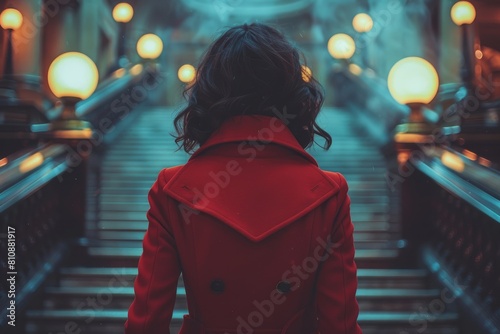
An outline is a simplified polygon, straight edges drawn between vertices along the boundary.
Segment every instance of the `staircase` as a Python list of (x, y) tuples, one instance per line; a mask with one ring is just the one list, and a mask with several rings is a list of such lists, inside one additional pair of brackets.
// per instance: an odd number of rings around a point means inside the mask
[[(142, 240), (146, 227), (147, 193), (162, 168), (185, 163), (189, 156), (181, 151), (175, 152), (176, 146), (171, 138), (173, 110), (153, 109), (143, 113), (138, 120), (107, 153), (102, 163), (98, 220), (97, 224), (88, 228), (88, 244), (85, 248), (90, 261), (73, 260), (73, 266), (60, 269), (58, 283), (45, 288), (42, 307), (28, 311), (26, 333), (122, 333), (129, 306), (133, 298), (133, 281), (137, 271), (137, 261), (142, 251)], [(356, 130), (353, 117), (349, 114), (334, 109), (324, 109), (319, 121), (334, 138), (332, 149), (326, 152), (318, 148), (309, 150), (323, 169), (339, 171), (345, 175), (350, 186), (351, 214), (355, 227), (356, 259), (358, 266), (359, 289), (357, 295), (361, 310), (359, 321), (364, 333), (403, 334), (413, 333), (440, 334), (460, 333), (456, 327), (457, 315), (441, 296), (442, 290), (430, 287), (427, 271), (418, 269), (401, 269), (395, 264), (399, 250), (404, 244), (399, 238), (399, 226), (396, 212), (390, 208), (390, 193), (386, 186), (384, 161), (368, 137)], [(177, 291), (178, 295), (171, 328), (173, 334), (177, 332), (187, 308), (184, 288), (181, 277)]]

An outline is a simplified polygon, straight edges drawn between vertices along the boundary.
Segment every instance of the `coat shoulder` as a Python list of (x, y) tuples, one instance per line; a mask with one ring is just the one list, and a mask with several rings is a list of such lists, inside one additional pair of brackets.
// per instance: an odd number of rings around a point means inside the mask
[(165, 168), (161, 170), (158, 177), (158, 181), (162, 187), (162, 188), (166, 186), (184, 166), (185, 165), (177, 165), (179, 166), (174, 166)]
[(347, 182), (345, 178), (341, 173), (337, 172), (336, 172), (321, 170), (330, 180), (332, 182), (339, 187), (341, 191), (346, 191), (348, 190), (348, 186)]

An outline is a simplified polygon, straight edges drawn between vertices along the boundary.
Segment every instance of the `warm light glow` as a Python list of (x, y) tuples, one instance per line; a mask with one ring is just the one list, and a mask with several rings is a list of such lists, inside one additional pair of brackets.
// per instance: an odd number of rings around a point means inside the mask
[(372, 29), (373, 25), (373, 21), (371, 17), (367, 14), (365, 13), (359, 13), (354, 17), (352, 22), (353, 26), (356, 31), (361, 33), (368, 32)]
[(92, 138), (93, 134), (93, 130), (89, 128), (88, 129), (72, 130), (56, 130), (52, 131), (52, 133), (55, 138), (66, 139), (72, 139), (77, 138), (81, 139), (86, 138)]
[(476, 11), (474, 7), (470, 2), (466, 1), (459, 1), (451, 8), (451, 17), (454, 23), (458, 25), (469, 24), (473, 23), (475, 19), (476, 15)]
[(398, 163), (401, 165), (405, 164), (408, 160), (410, 155), (408, 152), (399, 152), (397, 156)]
[(441, 162), (447, 167), (455, 171), (460, 173), (464, 171), (465, 166), (463, 160), (457, 155), (450, 152), (449, 152), (444, 151), (441, 157)]
[(475, 51), (475, 55), (477, 59), (481, 59), (483, 58), (483, 54), (481, 50), (479, 50), (479, 49)]
[(359, 76), (362, 72), (362, 68), (356, 64), (352, 63), (348, 66), (350, 72), (357, 76)]
[(18, 168), (21, 173), (27, 173), (34, 169), (38, 167), (42, 164), (44, 160), (44, 156), (39, 152), (38, 152), (23, 160), (20, 164)]
[(196, 70), (193, 66), (189, 64), (185, 64), (180, 67), (178, 71), (178, 76), (179, 80), (185, 83), (189, 83), (193, 81), (195, 79), (196, 75)]
[(120, 3), (115, 6), (113, 10), (112, 15), (115, 21), (123, 23), (127, 23), (128, 22), (133, 18), (134, 12), (133, 8), (130, 4), (126, 3)]
[(159, 57), (163, 49), (163, 43), (161, 39), (157, 35), (153, 34), (146, 34), (139, 39), (137, 43), (137, 51), (140, 57), (144, 59), (155, 59)]
[(131, 75), (136, 76), (142, 73), (143, 69), (143, 65), (141, 64), (135, 64), (130, 70), (130, 74), (133, 74)]
[(398, 133), (394, 135), (394, 138), (395, 142), (400, 143), (429, 143), (433, 142), (433, 137), (429, 135), (416, 134), (410, 133)]
[(480, 164), (486, 167), (490, 167), (492, 166), (492, 162), (489, 160), (485, 158), (481, 157), (479, 157), (478, 162)]
[(0, 167), (2, 167), (6, 165), (7, 165), (8, 161), (9, 161), (7, 157), (3, 157), (5, 158), (0, 159)]
[(464, 156), (471, 160), (473, 160), (473, 161), (477, 159), (477, 154), (471, 151), (467, 150), (463, 150), (463, 152), (462, 152)]
[(312, 71), (308, 66), (304, 65), (302, 65), (302, 77), (303, 81), (308, 82), (311, 80), (312, 76)]
[(23, 21), (23, 17), (21, 13), (17, 10), (13, 8), (6, 8), (0, 15), (0, 25), (1, 25), (3, 29), (9, 29), (16, 30), (21, 27)]
[(354, 53), (356, 48), (354, 40), (349, 35), (341, 33), (342, 34), (336, 34), (331, 37), (328, 42), (328, 50), (331, 56), (337, 59), (347, 59), (351, 58)]
[(84, 54), (76, 52), (69, 52), (61, 55), (56, 58), (49, 67), (48, 76), (48, 80), (49, 86), (55, 96), (60, 97), (72, 97), (84, 99), (88, 98), (96, 89), (98, 82), (98, 71), (96, 66), (92, 60)]
[(126, 74), (126, 70), (123, 68), (121, 68), (119, 69), (114, 72), (113, 72), (112, 76), (116, 78), (120, 78), (124, 76)]
[(434, 67), (427, 60), (417, 57), (409, 57), (401, 60), (396, 63), (389, 72), (388, 81), (388, 87), (391, 94), (395, 100), (402, 104), (417, 103), (428, 104), (436, 95), (439, 87), (439, 80), (438, 75)]

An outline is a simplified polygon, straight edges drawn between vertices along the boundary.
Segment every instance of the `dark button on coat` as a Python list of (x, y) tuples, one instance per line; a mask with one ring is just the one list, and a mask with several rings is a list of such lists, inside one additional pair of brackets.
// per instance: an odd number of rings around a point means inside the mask
[(225, 286), (224, 282), (221, 280), (213, 280), (210, 285), (211, 290), (216, 293), (220, 293), (224, 292)]
[[(312, 156), (306, 153), (280, 118), (264, 116), (235, 116), (226, 121), (192, 156), (185, 165), (164, 169), (151, 189), (149, 195), (150, 208), (147, 214), (149, 226), (145, 235), (135, 285), (135, 298), (130, 308), (125, 326), (127, 334), (168, 333), (176, 296), (177, 281), (182, 271), (188, 305), (188, 314), (184, 316), (182, 334), (248, 333), (285, 334), (354, 334), (362, 333), (357, 323), (358, 304), (355, 298), (357, 283), (353, 241), (353, 225), (350, 218), (348, 188), (343, 175), (321, 170)], [(280, 282), (288, 282), (287, 293), (278, 290)]]

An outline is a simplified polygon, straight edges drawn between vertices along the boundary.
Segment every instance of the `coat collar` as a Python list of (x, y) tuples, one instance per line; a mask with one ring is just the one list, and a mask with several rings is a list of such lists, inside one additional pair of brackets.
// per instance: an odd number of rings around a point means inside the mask
[(279, 118), (260, 115), (240, 115), (234, 116), (225, 121), (193, 154), (189, 160), (193, 159), (200, 155), (208, 149), (217, 145), (225, 143), (244, 142), (249, 142), (257, 140), (260, 142), (274, 143), (288, 148), (294, 151), (318, 167), (316, 160), (304, 150), (295, 137), (285, 124)]
[[(331, 180), (318, 166), (313, 157), (306, 153), (289, 130), (279, 119), (265, 116), (237, 116), (225, 122), (193, 155), (185, 165), (181, 167), (164, 187), (163, 191), (180, 203), (178, 207), (185, 222), (190, 223), (203, 218), (205, 214), (216, 218), (223, 223), (252, 241), (259, 241), (277, 232), (305, 215), (339, 191), (339, 185)], [(239, 152), (240, 146), (254, 151), (255, 140), (263, 141), (279, 145), (267, 145), (250, 158)]]

